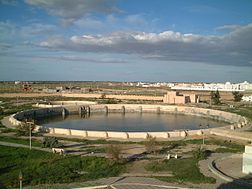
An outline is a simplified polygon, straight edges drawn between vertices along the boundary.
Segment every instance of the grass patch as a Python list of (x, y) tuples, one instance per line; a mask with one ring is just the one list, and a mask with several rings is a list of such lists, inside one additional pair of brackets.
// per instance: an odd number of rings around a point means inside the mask
[(220, 147), (222, 148), (217, 148), (215, 151), (215, 153), (236, 153), (243, 152), (241, 150), (232, 148), (226, 148)]
[(84, 148), (82, 149), (86, 151), (85, 152), (89, 153), (93, 153), (91, 152), (96, 153), (106, 153), (106, 149), (101, 147), (86, 147), (88, 148)]
[(228, 107), (223, 110), (226, 111), (238, 114), (242, 116), (244, 116), (250, 119), (251, 121), (252, 119), (252, 106), (248, 105), (240, 104), (242, 105), (238, 105), (238, 107), (234, 108), (230, 108)]
[[(5, 128), (5, 126), (0, 122), (0, 128)], [(0, 120), (2, 119), (0, 116)]]
[(138, 142), (127, 141), (123, 141), (107, 140), (103, 139), (91, 140), (86, 139), (72, 138), (56, 137), (59, 140), (63, 140), (67, 141), (78, 142), (86, 145), (101, 144), (137, 144)]
[(220, 151), (227, 152), (234, 152), (232, 153), (244, 152), (244, 145), (242, 145), (232, 142), (225, 140), (221, 140), (211, 139), (206, 141), (206, 144), (212, 144), (220, 146), (219, 150), (217, 149), (216, 149), (217, 151), (215, 152), (222, 152)]
[(1, 133), (16, 133), (17, 130), (12, 128), (8, 128), (4, 126), (1, 128)]
[[(14, 137), (5, 136), (1, 136), (0, 139), (0, 141), (14, 143), (26, 145), (29, 145), (29, 140), (28, 138), (26, 139)], [(41, 142), (35, 139), (32, 139), (32, 146), (41, 147)]]
[(11, 104), (4, 108), (7, 110), (4, 111), (4, 115), (9, 115), (25, 110), (31, 109), (33, 108), (31, 103), (27, 104), (26, 104), (18, 106), (11, 105)]
[(45, 184), (60, 183), (67, 183), (74, 182), (91, 180), (106, 177), (116, 176), (124, 170), (124, 165), (118, 164), (109, 160), (105, 158), (95, 157), (65, 156), (60, 156), (55, 154), (33, 150), (31, 152), (29, 149), (0, 146), (1, 155), (0, 156), (0, 179), (7, 188), (13, 188), (18, 187), (18, 179), (19, 171), (22, 171), (24, 180), (23, 181), (24, 186), (29, 185)]
[(172, 172), (174, 176), (172, 177), (155, 177), (157, 178), (164, 181), (171, 182), (178, 182), (180, 183), (189, 182), (197, 184), (202, 183), (215, 183), (215, 179), (211, 177), (207, 177), (203, 175), (200, 171), (198, 167), (198, 160), (197, 160), (193, 158), (186, 158), (184, 159), (175, 159), (165, 160), (161, 162), (154, 161), (149, 164), (144, 168), (149, 171), (155, 172), (164, 171), (172, 171)]

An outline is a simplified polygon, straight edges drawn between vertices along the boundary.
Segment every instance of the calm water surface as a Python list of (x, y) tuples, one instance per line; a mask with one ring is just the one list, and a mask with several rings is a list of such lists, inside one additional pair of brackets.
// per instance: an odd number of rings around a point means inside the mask
[(89, 117), (88, 116), (82, 118), (78, 115), (73, 115), (67, 116), (64, 120), (62, 116), (54, 117), (38, 121), (38, 123), (47, 127), (62, 128), (67, 128), (80, 130), (101, 131), (124, 131), (131, 132), (151, 131), (149, 132), (167, 131), (185, 129), (199, 129), (199, 125), (205, 125), (209, 124), (210, 128), (215, 127), (225, 126), (227, 123), (217, 121), (210, 119), (195, 116), (183, 115), (166, 114), (146, 113), (124, 113), (126, 114), (118, 113), (111, 113), (107, 114), (99, 113), (91, 113)]

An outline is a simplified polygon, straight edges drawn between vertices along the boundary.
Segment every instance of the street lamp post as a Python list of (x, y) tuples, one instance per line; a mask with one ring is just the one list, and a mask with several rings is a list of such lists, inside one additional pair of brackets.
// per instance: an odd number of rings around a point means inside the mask
[[(205, 133), (203, 130), (202, 139), (202, 145), (201, 147), (202, 149), (205, 143)], [(201, 124), (199, 124), (199, 126), (201, 129), (205, 129), (209, 128), (209, 124), (208, 124), (204, 126)]]
[(21, 170), (19, 173), (19, 177), (20, 189), (22, 189), (22, 184), (23, 176)]
[(32, 124), (34, 124), (34, 121), (30, 122), (27, 122), (28, 125), (29, 123), (29, 140), (30, 146), (29, 144), (30, 147), (30, 151), (32, 148)]
[(30, 151), (32, 147), (31, 132), (31, 123), (29, 124), (30, 134)]

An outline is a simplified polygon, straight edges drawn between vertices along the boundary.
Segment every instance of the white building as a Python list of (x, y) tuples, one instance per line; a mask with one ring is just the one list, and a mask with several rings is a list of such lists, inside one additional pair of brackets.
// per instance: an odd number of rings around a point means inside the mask
[(234, 84), (230, 82), (222, 83), (180, 83), (170, 88), (177, 90), (192, 90), (209, 91), (231, 91), (229, 92), (235, 91), (239, 91), (252, 90), (252, 84), (251, 84), (246, 81), (242, 82), (244, 83), (234, 83)]
[(247, 102), (252, 102), (252, 95), (250, 96), (244, 96), (242, 97), (242, 101)]

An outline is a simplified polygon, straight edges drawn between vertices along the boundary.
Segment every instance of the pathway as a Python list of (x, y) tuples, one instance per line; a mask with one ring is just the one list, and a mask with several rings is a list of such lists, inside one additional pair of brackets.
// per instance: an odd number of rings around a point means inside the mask
[(239, 140), (248, 141), (252, 142), (252, 132), (245, 132), (244, 129), (230, 130), (232, 129), (228, 128), (224, 127), (226, 128), (215, 128), (211, 129), (210, 133), (214, 135), (221, 136), (226, 138), (230, 138)]
[[(15, 147), (30, 148), (30, 146), (28, 145), (19, 144), (15, 143), (6, 142), (0, 141), (0, 145), (4, 146)], [(52, 152), (52, 150), (47, 148), (35, 147), (32, 146), (32, 149), (43, 151), (50, 152)]]

